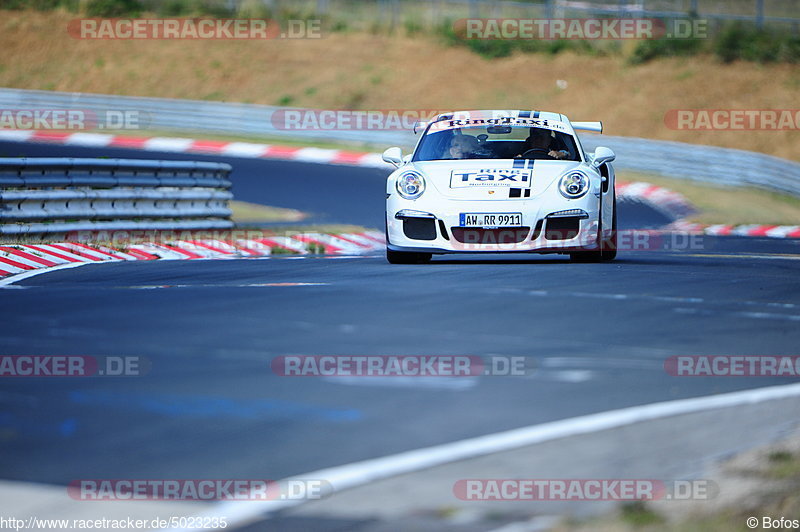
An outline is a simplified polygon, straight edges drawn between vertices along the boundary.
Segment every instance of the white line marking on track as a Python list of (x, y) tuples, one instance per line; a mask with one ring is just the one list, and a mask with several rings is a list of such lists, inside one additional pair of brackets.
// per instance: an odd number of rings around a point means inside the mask
[(477, 385), (478, 379), (474, 377), (437, 377), (411, 378), (404, 376), (371, 377), (365, 378), (358, 376), (338, 376), (336, 377), (323, 377), (321, 380), (331, 383), (343, 385), (369, 387), (404, 388), (458, 390), (459, 391), (473, 388)]
[[(644, 294), (614, 294), (567, 291), (563, 292), (536, 290), (527, 291), (528, 295), (540, 297), (578, 297), (614, 300), (632, 300), (655, 301), (670, 303), (706, 304), (710, 305), (719, 304), (742, 306), (760, 306), (774, 308), (795, 309), (800, 307), (800, 305), (792, 303), (761, 301), (739, 300), (725, 301), (721, 300), (715, 301), (697, 297), (663, 296)], [(729, 312), (746, 317), (757, 318), (767, 318), (776, 317), (786, 319), (788, 315), (737, 311), (730, 310)], [(672, 311), (688, 314), (703, 314), (722, 313), (727, 311), (701, 310), (683, 307), (676, 307)], [(503, 291), (509, 293), (519, 293), (512, 289), (504, 289)], [(796, 319), (793, 317), (788, 319)]]
[(590, 370), (582, 370), (574, 369), (572, 370), (540, 371), (532, 373), (532, 377), (545, 380), (550, 380), (558, 382), (573, 383), (580, 383), (589, 381), (594, 378), (594, 372)]
[(792, 314), (782, 314), (766, 312), (733, 311), (719, 310), (712, 310), (691, 308), (677, 307), (672, 311), (681, 314), (687, 314), (707, 316), (718, 315), (722, 316), (724, 315), (735, 316), (750, 319), (764, 319), (773, 320), (800, 321), (800, 315)]
[(698, 254), (686, 254), (683, 256), (703, 258), (721, 258), (744, 259), (776, 260), (800, 260), (800, 255), (786, 254), (718, 254), (710, 253), (702, 254), (696, 253)]
[(597, 369), (625, 369), (656, 370), (663, 371), (663, 360), (640, 359), (606, 358), (566, 357), (547, 357), (541, 360), (541, 368), (561, 368), (584, 369), (592, 368)]
[(738, 312), (734, 314), (747, 318), (758, 319), (782, 320), (795, 321), (800, 321), (800, 315), (795, 315), (781, 314), (761, 312)]
[(236, 284), (185, 284), (163, 285), (149, 285), (129, 286), (115, 287), (113, 288), (152, 290), (157, 289), (186, 288), (239, 288), (262, 287), (297, 287), (320, 286), (327, 286), (331, 283), (285, 282), (275, 282), (273, 283), (258, 283)]
[(561, 519), (561, 516), (549, 515), (541, 515), (524, 522), (511, 523), (492, 530), (489, 532), (536, 532), (549, 530), (556, 526)]
[[(726, 408), (800, 396), (800, 384), (790, 384), (716, 395), (661, 402), (576, 417), (477, 437), (315, 471), (282, 480), (281, 484), (308, 479), (326, 479), (331, 490), (322, 496), (368, 484), (374, 481), (454, 462), (572, 436), (587, 434), (657, 419), (721, 408)], [(306, 500), (285, 500), (220, 502), (197, 516), (226, 516), (230, 527), (235, 527), (270, 517), (269, 513), (303, 504)], [(170, 528), (165, 530), (191, 532), (191, 529)]]

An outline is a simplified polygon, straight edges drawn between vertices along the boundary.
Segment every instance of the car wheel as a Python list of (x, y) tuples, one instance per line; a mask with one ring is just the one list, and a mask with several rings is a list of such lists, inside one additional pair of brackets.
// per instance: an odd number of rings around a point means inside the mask
[[(580, 252), (570, 253), (571, 260), (575, 262), (601, 262), (610, 261), (616, 258), (617, 252), (618, 237), (617, 226), (617, 212), (616, 195), (614, 198), (612, 220), (612, 231), (610, 237), (600, 240), (598, 251)], [(602, 225), (599, 230), (602, 236)]]
[(427, 262), (431, 260), (432, 254), (428, 253), (408, 252), (393, 251), (393, 250), (386, 248), (386, 257), (388, 262), (392, 264), (419, 264)]

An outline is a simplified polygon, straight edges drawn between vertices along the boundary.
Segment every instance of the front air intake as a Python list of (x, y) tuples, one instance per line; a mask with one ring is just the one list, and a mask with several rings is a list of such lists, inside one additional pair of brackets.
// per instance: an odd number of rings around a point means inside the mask
[(516, 244), (524, 241), (530, 232), (530, 227), (521, 227), (490, 229), (474, 228), (452, 227), (451, 229), (453, 236), (458, 242), (468, 244)]
[(546, 220), (545, 233), (546, 240), (569, 240), (574, 238), (578, 235), (580, 227), (580, 217), (574, 216), (569, 217), (563, 217), (549, 218)]
[(436, 228), (435, 219), (431, 218), (405, 218), (403, 221), (403, 231), (405, 236), (410, 239), (419, 240), (427, 240), (425, 241), (435, 240), (437, 235)]

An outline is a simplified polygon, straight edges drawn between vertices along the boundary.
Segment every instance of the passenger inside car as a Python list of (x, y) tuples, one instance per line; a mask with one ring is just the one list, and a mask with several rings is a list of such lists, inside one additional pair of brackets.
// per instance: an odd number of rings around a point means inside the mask
[(453, 135), (450, 142), (449, 153), (451, 159), (463, 159), (474, 158), (479, 150), (479, 141), (475, 136), (460, 134), (458, 135)]

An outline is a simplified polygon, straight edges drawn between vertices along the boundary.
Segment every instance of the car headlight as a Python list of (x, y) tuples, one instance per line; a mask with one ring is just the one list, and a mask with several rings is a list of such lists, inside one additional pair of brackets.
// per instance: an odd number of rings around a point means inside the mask
[(399, 194), (406, 199), (416, 199), (420, 197), (425, 190), (425, 182), (424, 178), (420, 173), (413, 171), (408, 171), (401, 174), (396, 181), (396, 187)]
[(584, 173), (577, 171), (572, 171), (562, 176), (559, 183), (559, 190), (564, 197), (571, 199), (576, 199), (585, 195), (588, 191), (590, 187), (589, 178)]

